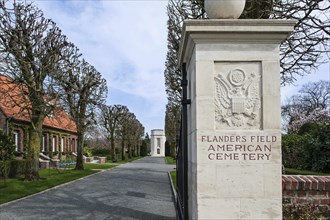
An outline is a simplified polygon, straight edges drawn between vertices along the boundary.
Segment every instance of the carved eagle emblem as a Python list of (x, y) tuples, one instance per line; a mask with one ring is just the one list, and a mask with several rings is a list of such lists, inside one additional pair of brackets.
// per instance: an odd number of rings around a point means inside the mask
[(215, 94), (216, 117), (216, 121), (221, 124), (226, 124), (231, 127), (241, 127), (245, 125), (253, 126), (256, 122), (256, 118), (259, 113), (260, 104), (259, 91), (259, 78), (255, 73), (251, 73), (248, 77), (242, 69), (234, 69), (227, 74), (229, 75), (225, 78), (220, 72), (215, 78), (216, 96)]

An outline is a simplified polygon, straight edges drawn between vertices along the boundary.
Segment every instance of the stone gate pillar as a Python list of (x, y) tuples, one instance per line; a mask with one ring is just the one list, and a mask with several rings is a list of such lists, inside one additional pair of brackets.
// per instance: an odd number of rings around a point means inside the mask
[(229, 20), (192, 20), (184, 22), (180, 54), (180, 61), (187, 64), (188, 84), (188, 97), (192, 102), (188, 109), (188, 187), (189, 219), (282, 219), (281, 166), (281, 137), (279, 45), (293, 29), (295, 21), (285, 20)]

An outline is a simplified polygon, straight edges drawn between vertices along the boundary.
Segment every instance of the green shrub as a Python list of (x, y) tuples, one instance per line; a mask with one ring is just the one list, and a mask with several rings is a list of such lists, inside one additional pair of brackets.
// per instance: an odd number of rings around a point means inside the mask
[(9, 160), (7, 161), (0, 161), (0, 177), (7, 178), (13, 178), (24, 175), (25, 173), (26, 166), (27, 160)]
[(140, 155), (143, 156), (147, 156), (148, 152), (147, 151), (147, 146), (145, 142), (143, 142), (143, 144), (141, 146), (140, 151)]
[(319, 125), (318, 123), (312, 122), (308, 122), (304, 124), (299, 128), (298, 134), (303, 135), (307, 133), (314, 133), (314, 131), (316, 131), (318, 129)]
[(165, 158), (165, 162), (168, 164), (176, 164), (176, 162), (175, 158), (174, 158), (170, 156), (166, 156)]
[(26, 165), (28, 161), (29, 160), (13, 160), (11, 161), (10, 162), (10, 163), (9, 178), (14, 178), (18, 176), (21, 176), (25, 174)]
[(9, 138), (1, 129), (0, 131), (0, 176), (6, 179), (9, 175), (10, 177), (11, 165), (11, 160), (13, 159), (15, 151), (15, 147), (14, 143), (11, 138)]
[(309, 148), (310, 155), (309, 159), (311, 163), (310, 164), (310, 170), (315, 171), (329, 173), (330, 171), (330, 123), (318, 124), (315, 123), (313, 127), (312, 125), (310, 129), (308, 132), (312, 135), (313, 139), (311, 139), (310, 150)]
[(171, 156), (171, 147), (168, 141), (166, 141), (165, 144), (165, 156)]
[(307, 151), (308, 146), (308, 142), (312, 136), (308, 135), (288, 134), (289, 135), (284, 135), (282, 138), (282, 155), (283, 165), (286, 167), (300, 169), (305, 169), (308, 158)]
[(61, 158), (61, 162), (71, 162), (76, 161), (76, 157), (70, 154), (65, 154), (65, 159), (63, 159), (64, 157)]
[(4, 179), (8, 178), (8, 176), (10, 168), (10, 161), (0, 161), (0, 177), (2, 178), (6, 178)]
[(122, 159), (122, 154), (120, 153), (115, 155), (117, 156), (116, 157), (117, 161), (121, 161)]
[(282, 140), (283, 162), (284, 166), (289, 168), (302, 169), (314, 171), (318, 172), (329, 173), (330, 171), (330, 124), (324, 123), (325, 124), (313, 123), (307, 123), (302, 126), (297, 134), (288, 134), (283, 136)]
[(83, 154), (87, 157), (91, 157), (93, 155), (92, 150), (87, 147), (84, 147), (83, 150)]
[(320, 219), (324, 219), (322, 215), (322, 211), (320, 211), (319, 206), (309, 203), (307, 204), (302, 204), (304, 205), (299, 204), (295, 204), (291, 206), (286, 206), (288, 205), (283, 206), (283, 219), (286, 220), (309, 220)]
[(10, 160), (13, 158), (15, 150), (15, 146), (14, 143), (11, 138), (9, 138), (1, 129), (0, 132), (0, 159), (1, 161)]
[(109, 148), (95, 148), (91, 149), (93, 155), (96, 156), (104, 156), (111, 155), (111, 149)]

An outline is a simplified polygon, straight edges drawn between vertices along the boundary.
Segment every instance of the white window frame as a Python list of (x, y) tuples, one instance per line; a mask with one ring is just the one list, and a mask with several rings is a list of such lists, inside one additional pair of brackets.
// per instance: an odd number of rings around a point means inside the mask
[(55, 152), (55, 150), (56, 146), (55, 148), (56, 142), (56, 138), (57, 137), (53, 136), (52, 141), (52, 152)]
[(19, 143), (19, 132), (15, 131), (13, 133), (14, 137), (15, 151), (18, 151)]
[(62, 136), (61, 141), (60, 152), (63, 152), (64, 148), (64, 146), (65, 138), (63, 137)]
[(42, 152), (45, 152), (45, 143), (46, 137), (44, 134), (42, 137)]

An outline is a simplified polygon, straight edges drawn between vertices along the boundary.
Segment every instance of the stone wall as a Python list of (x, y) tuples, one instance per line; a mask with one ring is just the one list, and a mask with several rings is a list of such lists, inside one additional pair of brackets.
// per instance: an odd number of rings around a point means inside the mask
[(330, 176), (314, 176), (292, 175), (283, 175), (282, 178), (283, 202), (284, 206), (291, 206), (304, 205), (311, 204), (317, 207), (322, 213), (324, 217), (330, 218)]

